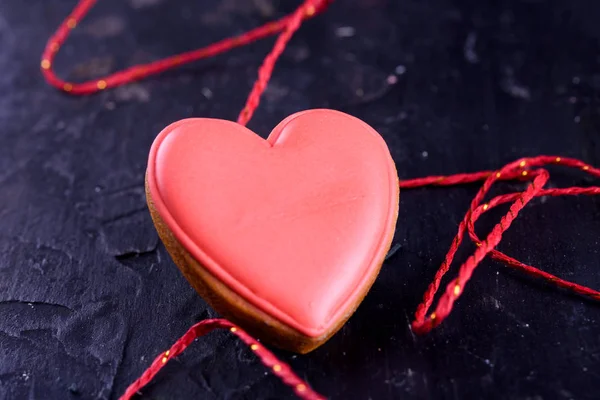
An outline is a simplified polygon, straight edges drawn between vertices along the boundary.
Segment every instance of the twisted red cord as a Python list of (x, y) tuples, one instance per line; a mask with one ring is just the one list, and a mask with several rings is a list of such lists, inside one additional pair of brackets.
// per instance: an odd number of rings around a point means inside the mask
[(272, 50), (265, 59), (259, 71), (259, 76), (238, 119), (238, 123), (245, 125), (250, 119), (259, 102), (260, 97), (270, 79), (275, 63), (285, 48), (292, 35), (299, 27), (303, 20), (310, 18), (324, 10), (330, 0), (306, 0), (293, 13), (278, 20), (264, 25), (238, 36), (225, 39), (205, 47), (176, 55), (145, 64), (136, 65), (101, 78), (80, 83), (68, 82), (58, 77), (53, 70), (53, 60), (73, 29), (77, 26), (98, 0), (80, 0), (76, 6), (48, 41), (42, 55), (41, 66), (42, 73), (48, 83), (58, 89), (74, 95), (89, 95), (105, 89), (115, 87), (135, 81), (202, 59), (209, 58), (282, 31)]
[[(522, 271), (532, 276), (541, 278), (557, 286), (574, 292), (581, 295), (593, 298), (595, 300), (600, 300), (600, 293), (592, 289), (564, 280), (553, 275), (523, 263), (496, 250), (490, 252), (492, 258), (502, 262), (509, 266)], [(587, 195), (600, 195), (600, 187), (588, 187), (586, 188), (574, 187), (569, 188), (553, 189), (544, 189), (539, 191), (535, 196)], [(482, 204), (473, 213), (468, 228), (470, 236), (475, 243), (481, 242), (474, 231), (474, 223), (485, 210)], [(520, 193), (513, 193), (495, 197), (488, 204), (490, 209), (504, 203), (517, 199)]]
[[(552, 189), (542, 189), (550, 176), (547, 170), (538, 167), (550, 164), (557, 164), (579, 169), (597, 178), (600, 178), (600, 170), (592, 167), (577, 159), (545, 156), (539, 156), (532, 158), (524, 158), (509, 164), (497, 171), (488, 171), (466, 174), (421, 178), (399, 182), (401, 188), (411, 188), (435, 185), (440, 186), (448, 186), (484, 180), (484, 184), (473, 200), (469, 209), (459, 226), (457, 234), (445, 258), (423, 297), (423, 301), (417, 308), (412, 328), (416, 333), (426, 333), (441, 323), (450, 313), (454, 303), (461, 295), (474, 270), (487, 254), (511, 267), (524, 272), (529, 275), (543, 280), (550, 284), (600, 301), (600, 292), (578, 284), (564, 280), (531, 266), (522, 263), (515, 259), (495, 250), (504, 233), (528, 202), (535, 197), (544, 196), (577, 195), (600, 195), (600, 187)], [(450, 282), (441, 296), (434, 311), (427, 317), (426, 315), (433, 303), (435, 295), (439, 289), (442, 279), (447, 272), (461, 243), (466, 229), (478, 248), (459, 268), (458, 277)], [(474, 223), (483, 213), (501, 204), (513, 202), (507, 214), (502, 217), (500, 221), (482, 242), (474, 232)], [(503, 195), (491, 199), (488, 203), (481, 204), (494, 182), (501, 180), (527, 180), (531, 184), (522, 192)]]
[(293, 388), (298, 397), (307, 400), (323, 400), (324, 397), (315, 392), (302, 380), (285, 364), (279, 361), (273, 354), (244, 331), (227, 320), (221, 319), (209, 319), (200, 322), (194, 325), (168, 350), (156, 357), (149, 368), (131, 385), (127, 389), (120, 400), (127, 400), (132, 398), (136, 393), (153, 379), (153, 378), (168, 361), (182, 352), (197, 338), (206, 335), (215, 329), (222, 328), (228, 329), (255, 352), (261, 362), (283, 381), (287, 385)]
[[(600, 187), (549, 189), (543, 188), (550, 176), (543, 166), (549, 164), (557, 164), (579, 169), (599, 179), (600, 170), (575, 159), (545, 156), (532, 158), (524, 158), (511, 163), (496, 171), (486, 171), (446, 176), (434, 176), (400, 181), (400, 187), (406, 189), (430, 186), (452, 186), (483, 181), (483, 185), (473, 200), (467, 213), (459, 225), (457, 234), (442, 264), (425, 293), (423, 301), (417, 308), (412, 328), (416, 333), (426, 333), (441, 323), (451, 312), (454, 302), (459, 298), (477, 266), (488, 254), (494, 259), (552, 285), (600, 301), (600, 292), (572, 282), (567, 281), (523, 263), (496, 250), (503, 234), (517, 217), (519, 213), (534, 197), (572, 195), (600, 195)], [(193, 61), (211, 57), (237, 47), (242, 46), (275, 33), (281, 32), (273, 48), (260, 67), (258, 77), (238, 118), (238, 123), (245, 125), (251, 118), (270, 79), (275, 63), (284, 50), (289, 40), (304, 20), (322, 11), (326, 6), (329, 0), (306, 0), (292, 14), (236, 37), (223, 40), (209, 46), (146, 64), (134, 66), (99, 79), (78, 84), (62, 80), (56, 76), (52, 69), (52, 63), (56, 54), (70, 33), (98, 0), (80, 0), (76, 7), (49, 40), (42, 56), (41, 70), (49, 84), (70, 94), (83, 95), (135, 81)], [(148, 383), (170, 359), (181, 353), (196, 338), (204, 335), (217, 328), (228, 328), (255, 351), (261, 362), (270, 369), (302, 399), (323, 399), (276, 357), (254, 339), (230, 322), (222, 319), (212, 319), (197, 323), (166, 352), (158, 356), (147, 370), (129, 387), (121, 399), (129, 399)], [(458, 276), (448, 284), (432, 313), (426, 316), (440, 287), (442, 278), (447, 273), (466, 231), (479, 248), (460, 266)], [(475, 233), (474, 224), (483, 213), (504, 203), (512, 203), (507, 214), (503, 216), (483, 241)], [(500, 195), (482, 204), (492, 185), (498, 180), (517, 180), (529, 182), (528, 187), (522, 192)]]

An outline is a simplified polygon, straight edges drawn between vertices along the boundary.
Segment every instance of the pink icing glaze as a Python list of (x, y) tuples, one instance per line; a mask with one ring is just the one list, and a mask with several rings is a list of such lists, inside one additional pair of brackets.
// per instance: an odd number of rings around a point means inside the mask
[(376, 131), (359, 119), (337, 111), (320, 109), (301, 112), (288, 117), (275, 128), (266, 141), (245, 127), (230, 121), (213, 119), (188, 119), (179, 121), (165, 128), (156, 139), (151, 149), (147, 174), (149, 187), (156, 209), (177, 239), (206, 269), (253, 305), (285, 324), (310, 337), (319, 337), (351, 311), (353, 304), (379, 267), (395, 228), (399, 191), (396, 170), (386, 144)]

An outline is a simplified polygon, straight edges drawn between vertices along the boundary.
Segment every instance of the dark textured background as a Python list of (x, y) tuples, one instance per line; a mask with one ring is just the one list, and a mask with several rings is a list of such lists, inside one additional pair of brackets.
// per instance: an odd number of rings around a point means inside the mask
[[(0, 399), (115, 399), (150, 363), (194, 322), (214, 315), (181, 276), (158, 239), (145, 206), (143, 180), (148, 150), (156, 134), (170, 122), (192, 115), (234, 119), (241, 108), (262, 59), (272, 45), (272, 39), (138, 83), (85, 98), (68, 97), (47, 86), (39, 74), (39, 57), (47, 38), (75, 4), (75, 0), (0, 0)], [(352, 113), (375, 127), (389, 144), (401, 178), (496, 168), (521, 156), (558, 152), (600, 166), (600, 3), (596, 0), (337, 0), (323, 16), (305, 23), (283, 56), (250, 128), (264, 136), (286, 115), (305, 108), (330, 107)], [(402, 247), (385, 265), (369, 296), (340, 333), (307, 357), (278, 353), (318, 390), (334, 399), (597, 399), (600, 395), (600, 306), (591, 302), (548, 289), (487, 260), (480, 266), (449, 319), (428, 337), (414, 337), (408, 322), (449, 245), (476, 187), (403, 191), (395, 243)], [(192, 48), (250, 29), (293, 9), (299, 3), (267, 0), (103, 0), (73, 34), (57, 59), (57, 71), (64, 77), (81, 80)], [(541, 199), (528, 206), (500, 246), (500, 250), (563, 277), (600, 289), (600, 199)], [(261, 366), (247, 349), (225, 332), (205, 336), (165, 369), (144, 392), (146, 398), (258, 399), (291, 398), (291, 392)], [(557, 170), (550, 185), (592, 184), (580, 173)], [(477, 225), (481, 233), (493, 226), (494, 213)], [(459, 254), (462, 260), (473, 250), (469, 244)], [(520, 185), (504, 184), (503, 191), (520, 189)], [(390, 86), (388, 76), (396, 74), (398, 82)]]

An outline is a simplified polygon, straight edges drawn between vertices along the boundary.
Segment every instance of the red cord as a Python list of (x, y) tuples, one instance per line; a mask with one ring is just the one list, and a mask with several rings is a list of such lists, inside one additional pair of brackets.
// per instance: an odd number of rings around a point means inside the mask
[(104, 77), (81, 83), (68, 82), (59, 78), (53, 70), (53, 60), (72, 30), (77, 26), (98, 0), (80, 0), (69, 16), (65, 19), (48, 41), (42, 55), (41, 66), (42, 73), (48, 83), (58, 89), (74, 95), (87, 95), (142, 79), (201, 59), (209, 58), (228, 51), (234, 48), (243, 46), (281, 31), (272, 51), (268, 54), (259, 70), (259, 76), (238, 119), (238, 123), (245, 125), (250, 119), (259, 102), (260, 97), (267, 85), (277, 59), (284, 50), (293, 33), (297, 30), (304, 19), (310, 18), (324, 10), (330, 0), (306, 0), (293, 13), (278, 20), (264, 25), (238, 36), (222, 40), (206, 47), (183, 53), (145, 64), (136, 65)]
[[(579, 169), (600, 179), (600, 170), (592, 167), (576, 159), (546, 156), (539, 156), (532, 158), (524, 158), (511, 163), (497, 171), (488, 171), (466, 174), (420, 178), (400, 182), (400, 188), (411, 188), (427, 186), (450, 186), (484, 180), (484, 184), (473, 200), (469, 209), (459, 226), (458, 231), (443, 262), (423, 297), (423, 301), (417, 308), (412, 328), (417, 333), (426, 333), (441, 323), (450, 313), (454, 303), (461, 295), (474, 270), (487, 255), (529, 275), (543, 280), (550, 284), (600, 301), (600, 292), (578, 284), (566, 281), (528, 265), (495, 250), (505, 232), (527, 203), (535, 197), (544, 196), (577, 195), (600, 195), (600, 187), (552, 189), (543, 189), (550, 176), (547, 170), (538, 168), (548, 164), (557, 164)], [(434, 311), (427, 318), (426, 314), (433, 304), (435, 295), (439, 289), (443, 276), (447, 273), (464, 236), (466, 230), (478, 247), (474, 253), (459, 269), (458, 277), (450, 282), (440, 298)], [(512, 202), (508, 212), (482, 242), (474, 232), (474, 223), (483, 213), (501, 204)], [(497, 196), (487, 203), (481, 204), (494, 182), (501, 180), (525, 180), (531, 183), (523, 192)]]
[[(565, 280), (525, 264), (494, 249), (502, 240), (502, 234), (507, 230), (523, 208), (536, 196), (600, 195), (600, 187), (549, 189), (542, 188), (550, 178), (548, 171), (540, 167), (550, 164), (562, 165), (578, 169), (600, 179), (600, 170), (573, 158), (539, 156), (532, 158), (524, 158), (511, 163), (496, 171), (486, 171), (446, 176), (435, 176), (399, 181), (402, 190), (430, 186), (452, 186), (483, 181), (483, 185), (471, 203), (446, 256), (416, 311), (412, 329), (418, 333), (426, 333), (441, 323), (450, 313), (454, 303), (463, 292), (475, 269), (487, 255), (511, 267), (555, 286), (600, 301), (600, 292)], [(55, 75), (51, 66), (55, 56), (70, 32), (87, 13), (97, 0), (80, 0), (75, 8), (50, 39), (43, 53), (41, 65), (42, 72), (49, 84), (70, 94), (83, 95), (135, 81), (193, 61), (211, 57), (276, 33), (281, 32), (272, 50), (264, 60), (255, 83), (245, 105), (238, 118), (238, 123), (245, 125), (251, 118), (270, 79), (275, 63), (284, 50), (289, 40), (304, 20), (324, 10), (329, 0), (305, 0), (299, 8), (291, 14), (277, 21), (269, 23), (239, 36), (223, 40), (209, 46), (146, 64), (134, 66), (103, 78), (78, 84), (62, 80)], [(212, 319), (197, 323), (166, 352), (158, 356), (151, 365), (136, 381), (131, 384), (121, 399), (129, 399), (147, 384), (169, 360), (182, 352), (196, 338), (204, 335), (217, 328), (228, 328), (253, 350), (265, 366), (270, 369), (301, 398), (314, 400), (325, 398), (315, 392), (288, 367), (254, 339), (230, 322), (222, 319)], [(427, 316), (443, 277), (447, 273), (466, 231), (478, 248), (459, 268), (458, 276), (447, 285), (433, 312)], [(503, 203), (512, 203), (508, 212), (482, 241), (475, 233), (474, 224), (483, 213)], [(482, 202), (494, 183), (500, 180), (518, 180), (530, 183), (524, 191), (497, 196), (486, 203)]]
[(293, 388), (299, 398), (309, 400), (324, 400), (325, 398), (314, 391), (290, 369), (290, 367), (278, 360), (273, 354), (244, 331), (227, 320), (221, 319), (209, 319), (200, 322), (192, 326), (170, 349), (156, 357), (149, 368), (132, 384), (128, 388), (120, 400), (126, 400), (130, 399), (142, 388), (150, 382), (153, 378), (171, 358), (175, 357), (185, 350), (196, 338), (203, 336), (218, 328), (224, 328), (229, 330), (253, 350), (263, 364), (268, 368), (287, 385)]

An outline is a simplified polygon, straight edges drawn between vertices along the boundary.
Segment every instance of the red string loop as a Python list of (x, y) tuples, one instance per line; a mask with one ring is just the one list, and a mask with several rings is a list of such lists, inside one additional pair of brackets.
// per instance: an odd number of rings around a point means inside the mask
[(238, 118), (238, 123), (245, 125), (250, 119), (254, 111), (258, 106), (260, 98), (269, 81), (276, 62), (294, 33), (305, 19), (311, 18), (324, 10), (331, 0), (306, 0), (293, 13), (278, 20), (264, 25), (238, 36), (225, 39), (205, 47), (176, 55), (145, 64), (135, 65), (107, 76), (80, 83), (68, 82), (58, 77), (53, 69), (54, 58), (70, 34), (95, 4), (98, 0), (80, 0), (69, 16), (65, 19), (54, 34), (49, 39), (43, 52), (41, 62), (41, 70), (44, 77), (51, 86), (73, 95), (87, 95), (143, 79), (192, 62), (216, 56), (237, 47), (241, 47), (276, 33), (282, 32), (271, 51), (264, 60), (259, 70), (259, 75), (244, 107)]
[(307, 400), (324, 400), (325, 398), (314, 391), (302, 380), (285, 364), (281, 362), (268, 350), (244, 331), (227, 320), (221, 319), (208, 319), (195, 324), (168, 350), (156, 357), (149, 368), (134, 382), (129, 386), (124, 394), (120, 398), (120, 400), (129, 400), (142, 388), (150, 382), (153, 378), (164, 366), (171, 359), (177, 356), (182, 352), (197, 338), (205, 335), (216, 329), (228, 329), (242, 341), (251, 348), (263, 364), (268, 368), (287, 385), (293, 388), (299, 398)]
[[(542, 196), (585, 195), (600, 195), (600, 187), (543, 189), (551, 175), (542, 167), (549, 164), (563, 165), (581, 170), (600, 179), (600, 169), (592, 167), (577, 159), (545, 156), (517, 160), (496, 171), (486, 171), (446, 176), (435, 176), (399, 181), (400, 188), (406, 189), (430, 186), (452, 186), (484, 181), (482, 186), (473, 200), (467, 213), (459, 225), (457, 233), (446, 256), (416, 311), (412, 328), (417, 333), (427, 333), (440, 324), (450, 313), (455, 302), (462, 294), (475, 269), (487, 255), (496, 260), (556, 287), (600, 301), (600, 292), (590, 288), (562, 279), (516, 260), (495, 249), (503, 235), (522, 210), (533, 198)], [(265, 58), (259, 70), (258, 77), (238, 118), (238, 123), (245, 125), (251, 118), (269, 81), (276, 62), (294, 33), (303, 21), (323, 11), (331, 0), (305, 0), (292, 14), (236, 37), (225, 39), (206, 47), (145, 64), (130, 67), (102, 78), (81, 83), (68, 82), (57, 77), (52, 68), (54, 58), (72, 30), (88, 12), (97, 0), (80, 0), (76, 7), (49, 40), (42, 56), (41, 67), (43, 75), (49, 84), (70, 94), (84, 95), (125, 84), (198, 60), (211, 57), (280, 32), (272, 50)], [(167, 351), (158, 356), (147, 370), (128, 388), (121, 399), (129, 399), (148, 383), (170, 359), (178, 355), (192, 343), (195, 338), (202, 336), (217, 328), (227, 328), (255, 351), (261, 362), (286, 384), (291, 387), (300, 398), (314, 400), (325, 398), (313, 390), (270, 352), (245, 332), (228, 321), (221, 319), (200, 321), (191, 328)], [(466, 232), (478, 248), (460, 267), (457, 277), (450, 282), (440, 297), (434, 311), (427, 316), (443, 278), (449, 269)], [(508, 211), (482, 241), (477, 235), (473, 226), (482, 214), (504, 203), (512, 203)], [(482, 202), (493, 184), (503, 180), (518, 180), (530, 183), (524, 191), (497, 196), (486, 203)]]
[[(440, 324), (450, 313), (455, 302), (462, 294), (475, 269), (488, 254), (494, 259), (534, 277), (539, 278), (550, 284), (596, 300), (600, 300), (600, 292), (578, 284), (567, 281), (523, 263), (496, 250), (495, 247), (500, 243), (503, 233), (508, 229), (519, 213), (534, 197), (568, 195), (600, 195), (600, 187), (552, 189), (543, 189), (550, 176), (548, 171), (540, 167), (550, 164), (556, 164), (576, 168), (600, 179), (600, 170), (592, 167), (577, 159), (547, 156), (538, 157), (521, 159), (507, 165), (498, 171), (487, 171), (470, 174), (459, 174), (446, 177), (442, 176), (422, 178), (400, 182), (400, 188), (412, 188), (428, 186), (450, 186), (484, 180), (483, 185), (473, 200), (467, 213), (459, 225), (457, 233), (444, 260), (436, 273), (433, 281), (426, 291), (422, 302), (417, 308), (412, 328), (417, 333), (427, 333)], [(430, 315), (426, 316), (433, 303), (436, 294), (440, 287), (442, 278), (447, 273), (464, 236), (466, 230), (478, 249), (460, 266), (458, 276), (447, 285), (438, 302), (435, 309)], [(494, 227), (488, 236), (483, 241), (475, 234), (474, 223), (483, 213), (501, 204), (512, 202), (509, 210)], [(526, 180), (531, 184), (522, 192), (498, 196), (483, 205), (483, 200), (494, 183), (501, 180)]]

